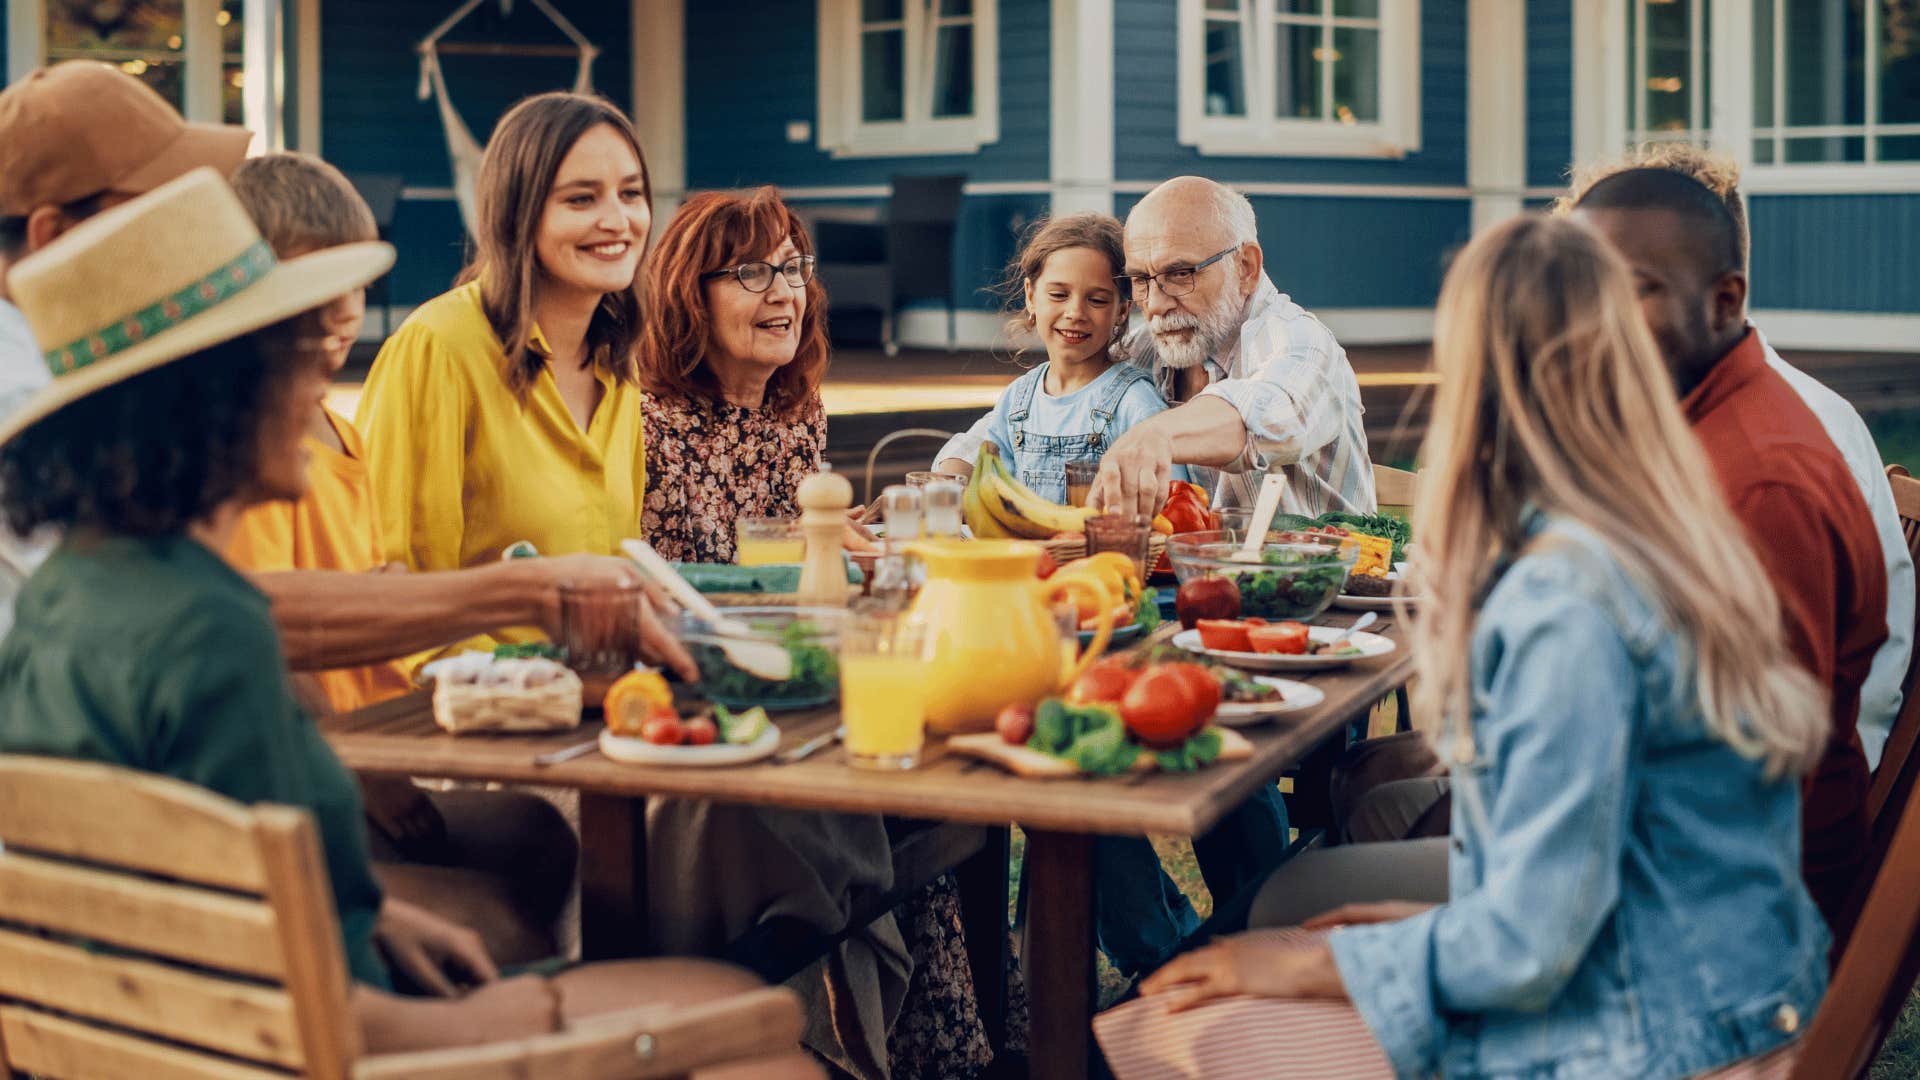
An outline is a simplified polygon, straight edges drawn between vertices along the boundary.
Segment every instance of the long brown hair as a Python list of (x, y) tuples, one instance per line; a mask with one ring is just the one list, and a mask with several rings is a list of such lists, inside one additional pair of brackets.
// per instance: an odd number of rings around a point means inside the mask
[[(994, 288), (1005, 297), (1006, 336), (1015, 343), (1015, 360), (1026, 352), (1025, 343), (1034, 327), (1034, 316), (1025, 303), (1025, 286), (1037, 280), (1049, 256), (1066, 249), (1087, 248), (1106, 257), (1111, 267), (1123, 339), (1130, 302), (1130, 291), (1120, 283), (1125, 265), (1122, 224), (1111, 215), (1098, 212), (1085, 212), (1059, 217), (1043, 217), (1028, 228), (1020, 249)], [(1109, 345), (1109, 357), (1122, 359), (1121, 339), (1117, 339)]]
[[(530, 345), (534, 325), (533, 306), (539, 270), (535, 239), (561, 163), (582, 135), (599, 125), (611, 126), (628, 142), (640, 163), (643, 189), (651, 215), (653, 195), (646, 160), (631, 122), (619, 108), (602, 98), (555, 91), (522, 100), (502, 118), (488, 142), (478, 178), (475, 253), (458, 282), (480, 281), (482, 307), (507, 356), (506, 380), (516, 394), (524, 396), (548, 361)], [(629, 289), (605, 294), (588, 327), (586, 344), (589, 362), (617, 380), (631, 382), (638, 378), (633, 356), (643, 320), (643, 284), (638, 273)]]
[[(645, 274), (654, 308), (641, 336), (638, 361), (640, 382), (647, 390), (664, 397), (718, 399), (722, 393), (707, 361), (716, 344), (702, 274), (746, 261), (761, 259), (790, 238), (801, 255), (815, 253), (805, 227), (769, 185), (745, 193), (707, 192), (695, 196), (682, 205), (662, 234)], [(827, 296), (819, 277), (807, 283), (795, 357), (775, 373), (767, 386), (766, 406), (784, 416), (795, 417), (807, 407), (825, 376), (829, 355), (825, 328)]]
[(1413, 622), (1424, 714), (1441, 716), (1451, 738), (1464, 737), (1471, 712), (1470, 641), (1479, 597), (1504, 559), (1525, 553), (1521, 511), (1528, 505), (1575, 520), (1592, 531), (1684, 639), (1688, 653), (1681, 665), (1709, 733), (1774, 774), (1805, 771), (1824, 749), (1828, 715), (1823, 692), (1787, 651), (1778, 598), (1680, 411), (1667, 369), (1639, 311), (1629, 270), (1598, 236), (1567, 220), (1531, 214), (1496, 227), (1470, 243), (1447, 276), (1437, 311), (1434, 356), (1440, 379), (1415, 518), (1415, 575), (1428, 599)]

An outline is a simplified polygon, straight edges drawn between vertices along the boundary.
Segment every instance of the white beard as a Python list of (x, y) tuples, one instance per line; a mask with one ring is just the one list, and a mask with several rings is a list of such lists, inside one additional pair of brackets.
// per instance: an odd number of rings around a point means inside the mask
[[(1198, 366), (1219, 352), (1240, 330), (1245, 304), (1230, 290), (1223, 290), (1210, 309), (1199, 315), (1180, 312), (1149, 318), (1148, 325), (1158, 359), (1169, 368), (1182, 370)], [(1181, 339), (1172, 339), (1164, 335), (1184, 328), (1194, 331)]]

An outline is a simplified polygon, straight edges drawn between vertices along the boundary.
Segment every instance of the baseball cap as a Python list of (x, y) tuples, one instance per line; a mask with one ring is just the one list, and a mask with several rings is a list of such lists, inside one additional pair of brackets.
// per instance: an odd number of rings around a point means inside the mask
[(226, 176), (243, 160), (252, 135), (239, 126), (188, 123), (158, 93), (138, 79), (104, 62), (73, 60), (38, 69), (0, 94), (0, 181), (0, 214), (25, 215), (37, 206), (63, 204), (108, 191), (132, 195), (145, 193), (200, 166), (210, 166)]

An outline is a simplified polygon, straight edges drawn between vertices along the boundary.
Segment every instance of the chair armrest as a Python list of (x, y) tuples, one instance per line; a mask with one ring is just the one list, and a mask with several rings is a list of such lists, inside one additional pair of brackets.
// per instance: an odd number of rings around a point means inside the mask
[(639, 1080), (680, 1076), (698, 1068), (750, 1060), (796, 1050), (805, 1021), (799, 995), (783, 987), (770, 987), (687, 1008), (648, 1007), (583, 1018), (560, 1033), (478, 1046), (362, 1058), (353, 1071), (354, 1080), (518, 1080), (532, 1075)]

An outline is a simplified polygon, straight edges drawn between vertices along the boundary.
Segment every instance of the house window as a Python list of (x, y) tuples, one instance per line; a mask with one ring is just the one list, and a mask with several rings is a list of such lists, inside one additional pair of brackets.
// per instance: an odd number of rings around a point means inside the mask
[(1208, 154), (1270, 156), (1398, 156), (1419, 149), (1419, 0), (1179, 0), (1180, 54), (1179, 140)]
[(970, 153), (998, 138), (997, 61), (997, 0), (819, 0), (819, 144), (838, 157)]
[(1753, 29), (1754, 85), (1753, 161), (1761, 165), (1910, 163), (1920, 161), (1920, 0), (1755, 0)]
[(1627, 110), (1629, 144), (1668, 140), (1705, 144), (1710, 126), (1711, 0), (1628, 0), (1630, 64)]
[(45, 0), (43, 58), (49, 64), (71, 59), (91, 59), (111, 63), (141, 79), (192, 120), (238, 124), (246, 122), (243, 94), (246, 82), (243, 51), (242, 0), (139, 0), (104, 4), (89, 0)]

